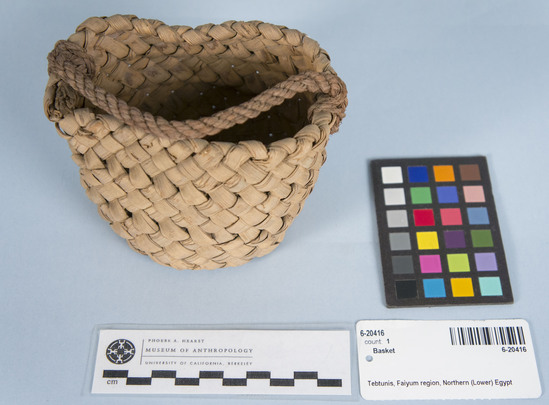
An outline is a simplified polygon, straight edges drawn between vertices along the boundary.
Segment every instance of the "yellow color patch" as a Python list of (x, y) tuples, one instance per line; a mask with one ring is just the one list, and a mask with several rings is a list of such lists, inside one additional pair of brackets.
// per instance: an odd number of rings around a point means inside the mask
[(439, 166), (433, 166), (435, 181), (438, 182), (453, 182), (455, 181), (455, 177), (454, 173), (453, 166), (449, 165), (443, 165)]
[(471, 278), (451, 278), (451, 284), (452, 292), (454, 297), (473, 297), (474, 295), (472, 280)]
[(417, 239), (418, 249), (423, 250), (430, 250), (439, 249), (439, 246), (437, 232), (417, 232)]

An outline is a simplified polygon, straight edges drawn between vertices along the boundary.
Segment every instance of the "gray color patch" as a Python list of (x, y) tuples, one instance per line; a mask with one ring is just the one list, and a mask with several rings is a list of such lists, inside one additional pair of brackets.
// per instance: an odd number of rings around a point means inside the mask
[(411, 246), (410, 237), (408, 232), (403, 232), (399, 233), (389, 233), (390, 246), (392, 251), (403, 250), (410, 250)]
[(393, 274), (414, 274), (413, 260), (411, 256), (405, 255), (407, 256), (392, 256), (392, 266)]
[(390, 210), (386, 212), (387, 216), (387, 220), (388, 226), (389, 228), (408, 227), (408, 221), (407, 214), (406, 210)]

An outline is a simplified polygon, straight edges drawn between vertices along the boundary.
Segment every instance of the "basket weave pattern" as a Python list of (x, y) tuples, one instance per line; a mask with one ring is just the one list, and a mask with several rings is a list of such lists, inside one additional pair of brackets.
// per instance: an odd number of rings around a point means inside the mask
[(159, 21), (117, 15), (105, 18), (91, 18), (82, 23), (67, 41), (60, 41), (50, 56), (49, 79), (44, 100), (46, 114), (69, 144), (74, 160), (80, 168), (81, 182), (88, 196), (98, 207), (99, 213), (132, 248), (161, 264), (180, 269), (209, 269), (239, 265), (270, 252), (281, 242), (288, 227), (301, 209), (304, 201), (311, 192), (326, 157), (325, 147), (330, 134), (336, 131), (347, 104), (345, 86), (332, 69), (327, 55), (316, 42), (295, 30), (259, 22), (227, 22), (220, 25), (209, 24), (195, 28), (166, 25)]

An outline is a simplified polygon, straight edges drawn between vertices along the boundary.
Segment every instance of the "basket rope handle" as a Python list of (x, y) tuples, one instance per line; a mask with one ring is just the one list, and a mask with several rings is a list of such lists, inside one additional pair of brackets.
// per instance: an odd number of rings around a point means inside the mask
[(331, 133), (336, 132), (344, 116), (347, 103), (347, 91), (344, 82), (334, 73), (309, 71), (291, 76), (286, 80), (277, 84), (238, 106), (234, 106), (197, 120), (171, 121), (128, 105), (128, 103), (94, 84), (95, 66), (93, 59), (77, 44), (64, 40), (58, 42), (53, 50), (48, 56), (48, 73), (65, 83), (97, 107), (107, 112), (131, 127), (138, 128), (160, 137), (167, 137), (174, 140), (181, 139), (201, 138), (212, 135), (254, 118), (300, 93), (309, 92), (320, 95), (317, 100), (308, 110), (309, 119), (315, 111), (327, 111), (333, 114), (333, 122)]

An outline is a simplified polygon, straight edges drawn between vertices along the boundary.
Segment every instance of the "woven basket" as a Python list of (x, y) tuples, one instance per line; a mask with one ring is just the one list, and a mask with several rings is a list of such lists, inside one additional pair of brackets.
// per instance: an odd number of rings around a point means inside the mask
[(330, 134), (337, 130), (347, 104), (345, 85), (331, 68), (328, 55), (316, 42), (296, 30), (260, 22), (226, 22), (220, 25), (207, 24), (194, 29), (184, 26), (168, 26), (159, 21), (117, 15), (107, 18), (89, 18), (65, 41), (59, 41), (48, 57), (50, 77), (44, 100), (46, 114), (69, 144), (74, 160), (80, 168), (81, 182), (88, 196), (98, 207), (99, 213), (132, 248), (159, 263), (179, 269), (209, 269), (240, 265), (272, 251), (282, 240), (286, 230), (298, 213), (313, 187), (326, 156), (325, 147)]

